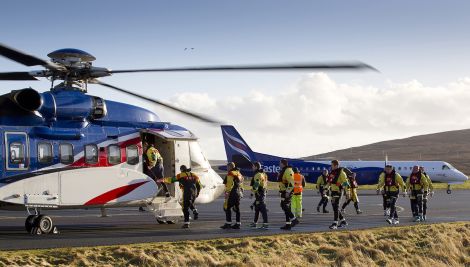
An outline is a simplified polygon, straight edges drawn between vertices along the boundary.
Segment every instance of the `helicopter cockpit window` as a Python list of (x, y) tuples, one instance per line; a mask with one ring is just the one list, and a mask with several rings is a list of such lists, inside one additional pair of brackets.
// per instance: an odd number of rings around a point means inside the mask
[(92, 145), (86, 145), (85, 148), (85, 160), (87, 164), (94, 164), (98, 163), (98, 148), (96, 145), (90, 144)]
[(70, 164), (74, 162), (73, 147), (73, 145), (71, 144), (60, 144), (59, 149), (60, 158), (60, 162), (63, 164)]
[(38, 145), (38, 149), (37, 153), (38, 157), (38, 162), (44, 164), (52, 163), (53, 159), (52, 145), (49, 143), (39, 143)]
[(14, 142), (10, 144), (10, 163), (15, 164), (24, 164), (25, 162), (25, 148), (23, 144), (21, 143)]
[(199, 145), (196, 141), (191, 141), (189, 142), (190, 150), (190, 154), (191, 168), (197, 169), (198, 168), (209, 168), (209, 164), (207, 160), (203, 154), (201, 149)]
[(109, 145), (108, 148), (108, 160), (109, 164), (113, 164), (113, 165), (121, 163), (121, 151), (119, 146), (117, 145)]
[(126, 151), (127, 163), (131, 165), (135, 165), (139, 163), (139, 154), (138, 147), (134, 145), (133, 145), (126, 147)]

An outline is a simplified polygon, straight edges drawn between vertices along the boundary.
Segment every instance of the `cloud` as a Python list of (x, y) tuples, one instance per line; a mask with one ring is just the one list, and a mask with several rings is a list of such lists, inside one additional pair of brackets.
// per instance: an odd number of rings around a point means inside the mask
[[(314, 73), (303, 76), (294, 86), (274, 95), (267, 95), (258, 91), (254, 91), (242, 97), (235, 92), (222, 99), (214, 99), (207, 94), (193, 93), (185, 93), (176, 95), (169, 100), (179, 106), (200, 113), (211, 115), (235, 126), (253, 149), (260, 152), (291, 157), (306, 156), (359, 145), (420, 134), (466, 128), (470, 127), (470, 78), (461, 79), (443, 86), (427, 86), (417, 81), (402, 83), (388, 83), (385, 89), (355, 84), (337, 83), (324, 73)], [(224, 159), (225, 155), (220, 129), (186, 119), (173, 113), (157, 111), (165, 120), (174, 121), (196, 133), (201, 139), (201, 143), (208, 158), (215, 159)]]

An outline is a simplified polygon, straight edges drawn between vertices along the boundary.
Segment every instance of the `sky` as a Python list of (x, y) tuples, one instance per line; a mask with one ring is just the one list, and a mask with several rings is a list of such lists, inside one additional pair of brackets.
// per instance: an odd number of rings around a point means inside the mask
[[(46, 59), (48, 53), (58, 48), (73, 47), (87, 51), (96, 57), (95, 66), (117, 69), (232, 64), (339, 61), (359, 60), (378, 68), (380, 72), (335, 71), (331, 72), (224, 72), (119, 74), (105, 78), (105, 82), (172, 103), (181, 107), (210, 115), (236, 127), (254, 150), (289, 157), (300, 157), (385, 140), (441, 131), (469, 128), (470, 74), (470, 35), (468, 31), (470, 2), (464, 1), (206, 1), (37, 1), (5, 0), (0, 7), (0, 42)], [(223, 159), (225, 154), (219, 128), (191, 120), (122, 94), (95, 85), (88, 88), (90, 94), (145, 107), (156, 112), (164, 120), (187, 127), (197, 135), (208, 158)], [(46, 91), (50, 87), (47, 81), (33, 82), (0, 82), (0, 93), (31, 86), (39, 91)], [(0, 71), (14, 71), (35, 70), (5, 59), (0, 58)]]

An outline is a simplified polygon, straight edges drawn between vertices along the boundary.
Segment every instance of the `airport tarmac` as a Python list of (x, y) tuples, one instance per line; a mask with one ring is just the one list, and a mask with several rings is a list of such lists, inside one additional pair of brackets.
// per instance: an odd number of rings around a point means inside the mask
[[(100, 210), (82, 210), (52, 211), (44, 212), (53, 218), (61, 233), (57, 235), (32, 236), (24, 231), (25, 212), (0, 211), (0, 250), (10, 250), (44, 248), (70, 247), (127, 244), (134, 243), (188, 240), (268, 235), (290, 233), (279, 229), (284, 223), (284, 215), (279, 205), (279, 198), (275, 192), (270, 192), (268, 199), (269, 216), (271, 229), (267, 230), (250, 229), (248, 225), (253, 219), (253, 213), (249, 207), (252, 202), (248, 195), (242, 201), (242, 230), (223, 230), (218, 228), (226, 221), (222, 208), (223, 198), (218, 199), (212, 203), (198, 206), (200, 214), (199, 220), (191, 222), (191, 229), (180, 229), (181, 223), (170, 225), (158, 225), (150, 212), (140, 212), (135, 208), (131, 208), (108, 210), (109, 217), (101, 218)], [(456, 190), (449, 196), (444, 190), (439, 190), (429, 202), (428, 223), (460, 221), (470, 221), (470, 191)], [(384, 220), (381, 196), (377, 196), (374, 191), (361, 191), (360, 200), (360, 207), (364, 213), (356, 216), (352, 203), (348, 206), (346, 212), (349, 225), (346, 229), (364, 229), (385, 226), (389, 226)], [(325, 214), (316, 213), (316, 206), (319, 200), (319, 195), (312, 191), (306, 191), (303, 202), (305, 210), (301, 223), (290, 232), (295, 233), (329, 231), (328, 227), (332, 222), (333, 213)], [(400, 225), (412, 225), (411, 219), (409, 199), (401, 197), (398, 202), (399, 207)], [(332, 212), (330, 203), (327, 208)]]

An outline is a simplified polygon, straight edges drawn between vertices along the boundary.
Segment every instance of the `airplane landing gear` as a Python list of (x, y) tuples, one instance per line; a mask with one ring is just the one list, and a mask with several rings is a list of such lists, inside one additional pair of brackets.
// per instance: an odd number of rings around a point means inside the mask
[(452, 193), (451, 186), (452, 185), (448, 184), (447, 191), (446, 190), (447, 194), (451, 194)]

